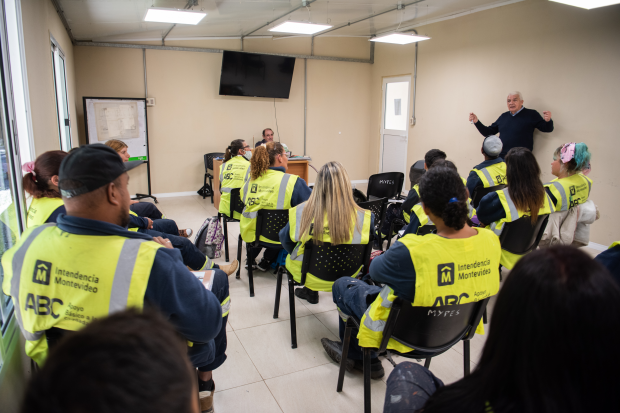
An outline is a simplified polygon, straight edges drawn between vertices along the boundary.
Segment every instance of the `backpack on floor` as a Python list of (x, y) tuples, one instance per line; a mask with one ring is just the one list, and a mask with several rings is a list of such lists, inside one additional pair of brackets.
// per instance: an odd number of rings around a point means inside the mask
[(210, 259), (220, 258), (222, 254), (222, 245), (224, 241), (221, 224), (217, 216), (207, 218), (196, 234), (194, 243), (196, 247)]

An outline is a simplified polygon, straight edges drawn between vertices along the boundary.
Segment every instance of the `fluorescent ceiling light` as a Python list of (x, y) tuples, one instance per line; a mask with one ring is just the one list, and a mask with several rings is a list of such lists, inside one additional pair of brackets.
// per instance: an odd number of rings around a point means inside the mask
[(550, 0), (552, 1), (569, 5), (586, 9), (590, 9), (607, 6), (620, 3), (620, 0)]
[(188, 10), (159, 8), (149, 8), (143, 21), (182, 24), (186, 24), (195, 25), (201, 21), (206, 15), (206, 13)]
[(392, 33), (376, 37), (370, 39), (370, 41), (387, 43), (398, 44), (407, 44), (416, 42), (430, 39), (430, 37), (425, 36), (408, 34), (398, 33)]
[(324, 25), (308, 23), (297, 22), (291, 21), (287, 21), (269, 30), (273, 32), (281, 32), (299, 34), (314, 34), (332, 27), (331, 25)]

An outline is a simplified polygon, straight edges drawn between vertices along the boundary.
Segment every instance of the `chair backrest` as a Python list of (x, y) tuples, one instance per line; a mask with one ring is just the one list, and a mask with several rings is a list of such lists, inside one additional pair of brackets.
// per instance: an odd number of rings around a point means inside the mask
[(506, 185), (501, 184), (499, 185), (486, 188), (482, 187), (478, 187), (474, 189), (474, 193), (470, 195), (472, 200), (473, 208), (477, 208), (479, 204), (481, 199), (486, 195), (493, 192), (506, 188)]
[(308, 240), (304, 245), (304, 256), (302, 264), (301, 285), (305, 284), (306, 276), (308, 272), (314, 276), (322, 280), (333, 282), (342, 277), (347, 277), (356, 276), (359, 270), (363, 265), (363, 273), (367, 272), (372, 248), (372, 243), (364, 244), (347, 244), (333, 245), (327, 242), (317, 245), (313, 243), (313, 240)]
[(276, 210), (262, 209), (258, 211), (256, 226), (256, 238), (253, 246), (258, 246), (260, 236), (261, 236), (275, 242), (280, 243), (279, 236), (280, 230), (285, 227), (289, 220), (289, 213), (288, 209), (284, 210)]
[(436, 227), (433, 223), (433, 225), (425, 225), (418, 227), (418, 229), (416, 233), (416, 235), (425, 235), (430, 234), (436, 232)]
[(240, 196), (240, 192), (241, 188), (236, 188), (231, 190), (230, 195), (231, 193), (230, 200), (230, 207), (229, 218), (234, 218), (234, 212), (242, 213), (245, 205), (242, 201)]
[(386, 210), (387, 208), (388, 198), (381, 198), (375, 200), (363, 202), (358, 203), (357, 205), (362, 208), (371, 211), (375, 216), (375, 227), (381, 224), (385, 216)]
[(221, 153), (217, 152), (215, 153), (209, 153), (204, 155), (205, 172), (206, 171), (211, 170), (212, 172), (213, 168), (213, 159), (218, 157), (222, 157), (222, 159), (225, 155), (225, 153)]
[(538, 245), (543, 235), (549, 218), (548, 214), (543, 215), (539, 215), (535, 224), (536, 225), (532, 225), (530, 216), (524, 216), (512, 222), (505, 223), (502, 231), (500, 235), (500, 242), (502, 249), (511, 253), (521, 255), (525, 254), (535, 249)]
[(489, 299), (463, 304), (438, 306), (434, 307), (415, 307), (409, 302), (397, 296), (393, 304), (384, 329), (383, 338), (379, 352), (385, 351), (389, 339), (391, 338), (402, 344), (417, 350), (438, 352), (449, 348), (462, 339), (470, 339), (481, 320)]
[(373, 175), (370, 176), (368, 184), (367, 194), (369, 198), (372, 196), (378, 198), (397, 198), (401, 194), (404, 181), (404, 174), (400, 172), (390, 172), (386, 173), (382, 173)]
[(424, 160), (418, 160), (410, 167), (409, 178), (411, 183), (411, 187), (418, 183), (422, 175), (426, 172), (424, 168)]

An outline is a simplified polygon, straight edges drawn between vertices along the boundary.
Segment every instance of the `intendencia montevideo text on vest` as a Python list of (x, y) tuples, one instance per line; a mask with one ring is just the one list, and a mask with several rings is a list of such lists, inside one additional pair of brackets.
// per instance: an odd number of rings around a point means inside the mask
[[(56, 267), (54, 281), (57, 284), (82, 290), (89, 292), (95, 293), (99, 292), (97, 286), (93, 286), (89, 283), (99, 284), (99, 278), (94, 275), (90, 275), (82, 274), (78, 271), (74, 272), (63, 269)], [(84, 282), (78, 282), (68, 279), (63, 278), (71, 278)]]

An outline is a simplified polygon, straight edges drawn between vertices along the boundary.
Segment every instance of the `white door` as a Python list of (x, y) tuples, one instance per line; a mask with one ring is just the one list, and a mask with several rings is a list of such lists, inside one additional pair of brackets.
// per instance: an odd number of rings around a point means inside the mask
[(383, 100), (382, 109), (381, 142), (381, 159), (380, 172), (402, 172), (407, 176), (406, 168), (407, 156), (408, 123), (409, 119), (410, 86), (411, 80), (410, 75), (398, 77), (384, 78), (382, 88), (382, 96)]

